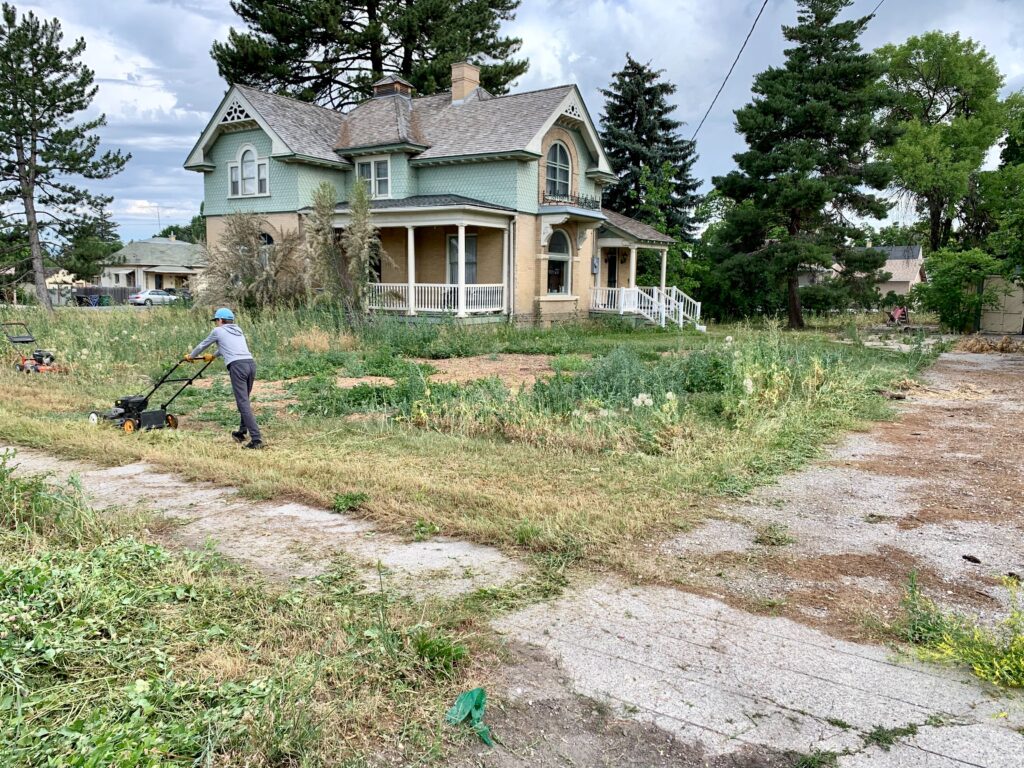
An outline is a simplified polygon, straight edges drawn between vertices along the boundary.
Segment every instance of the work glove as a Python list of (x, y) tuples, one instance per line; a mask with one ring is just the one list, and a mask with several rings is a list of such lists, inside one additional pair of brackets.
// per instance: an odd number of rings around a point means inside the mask
[(183, 357), (184, 362), (190, 362), (190, 363), (195, 361), (195, 358), (192, 357), (191, 354), (186, 353)]

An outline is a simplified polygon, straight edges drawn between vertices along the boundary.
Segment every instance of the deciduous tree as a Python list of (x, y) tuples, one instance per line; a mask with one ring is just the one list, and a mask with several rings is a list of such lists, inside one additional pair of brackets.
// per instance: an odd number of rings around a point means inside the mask
[(81, 38), (65, 49), (60, 20), (43, 21), (31, 12), (19, 16), (15, 7), (5, 2), (0, 10), (0, 77), (3, 89), (0, 104), (0, 207), (8, 225), (23, 232), (30, 251), (37, 296), (44, 306), (53, 309), (45, 284), (45, 263), (48, 256), (61, 250), (69, 236), (100, 220), (102, 212), (111, 199), (71, 182), (75, 176), (91, 181), (110, 177), (121, 171), (130, 156), (116, 151), (99, 152), (97, 129), (105, 124), (104, 115), (77, 123), (74, 118), (89, 106), (97, 92), (93, 72), (80, 61), (86, 42)]
[(900, 132), (899, 139), (884, 152), (893, 165), (895, 186), (911, 197), (929, 224), (929, 246), (934, 252), (950, 244), (957, 205), (969, 195), (972, 175), (980, 170), (986, 154), (1004, 131), (1005, 111), (997, 96), (1004, 81), (993, 58), (977, 43), (956, 33), (945, 33), (936, 31), (909, 38), (904, 44), (882, 46), (876, 53), (884, 69), (884, 78), (893, 95), (886, 117), (889, 124)]
[(476, 57), (481, 63), (481, 85), (493, 93), (505, 93), (512, 82), (527, 70), (527, 60), (515, 58), (522, 40), (500, 34), (501, 23), (513, 19), (520, 0), (273, 0), (232, 0), (231, 6), (248, 27), (245, 31), (230, 30), (227, 42), (214, 42), (211, 53), (221, 74), (229, 82), (247, 84), (336, 108), (346, 107), (370, 95), (372, 82), (386, 74), (397, 74), (410, 82), (423, 95), (449, 88), (451, 63)]
[(850, 253), (845, 244), (857, 233), (852, 218), (882, 218), (889, 206), (871, 191), (887, 187), (891, 174), (888, 164), (874, 159), (874, 150), (892, 139), (874, 120), (885, 101), (877, 82), (882, 71), (876, 59), (862, 51), (858, 41), (871, 16), (838, 21), (838, 14), (851, 4), (851, 0), (800, 0), (797, 26), (783, 26), (784, 37), (794, 45), (786, 50), (784, 66), (770, 68), (755, 77), (753, 102), (736, 111), (737, 127), (747, 141), (748, 149), (734, 156), (739, 169), (714, 180), (717, 188), (738, 203), (726, 213), (717, 258), (727, 279), (731, 275), (735, 310), (751, 311), (749, 303), (738, 299), (752, 281), (765, 303), (759, 310), (770, 311), (772, 298), (785, 294), (790, 328), (804, 326), (797, 284), (801, 269), (842, 265)]

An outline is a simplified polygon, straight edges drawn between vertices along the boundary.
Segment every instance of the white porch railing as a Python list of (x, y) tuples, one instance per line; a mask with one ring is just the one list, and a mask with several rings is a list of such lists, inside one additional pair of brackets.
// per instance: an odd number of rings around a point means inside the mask
[(662, 326), (671, 323), (682, 326), (688, 322), (700, 330), (704, 328), (699, 324), (701, 304), (673, 286), (663, 291), (658, 287), (642, 286), (643, 287), (592, 288), (591, 310), (599, 312), (612, 312), (620, 314), (640, 315), (650, 322)]
[[(458, 286), (451, 284), (422, 284), (418, 283), (413, 285), (414, 310), (418, 312), (431, 313), (458, 313)], [(501, 284), (466, 284), (465, 289), (465, 310), (467, 314), (501, 312), (505, 307), (505, 287)], [(371, 283), (369, 287), (369, 307), (374, 310), (397, 311), (410, 311), (409, 298), (409, 287), (407, 283)]]

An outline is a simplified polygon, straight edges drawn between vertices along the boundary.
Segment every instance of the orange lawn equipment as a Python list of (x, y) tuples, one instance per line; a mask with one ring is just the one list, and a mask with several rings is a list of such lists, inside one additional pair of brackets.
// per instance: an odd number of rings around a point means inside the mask
[[(55, 363), (55, 357), (54, 352), (36, 348), (36, 340), (25, 323), (21, 322), (9, 322), (0, 324), (4, 334), (15, 350), (19, 358), (14, 367), (18, 372), (31, 373), (61, 373), (65, 372), (63, 368)], [(28, 348), (29, 352), (23, 352), (21, 348)]]

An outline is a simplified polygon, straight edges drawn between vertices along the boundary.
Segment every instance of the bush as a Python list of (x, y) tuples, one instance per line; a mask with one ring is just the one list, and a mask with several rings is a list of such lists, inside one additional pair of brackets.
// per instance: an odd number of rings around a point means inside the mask
[(937, 251), (925, 259), (924, 265), (927, 281), (914, 287), (911, 296), (924, 310), (937, 312), (943, 326), (953, 331), (964, 332), (972, 330), (976, 325), (982, 310), (999, 306), (1001, 294), (996, 289), (985, 285), (986, 277), (1002, 274), (1004, 266), (1002, 262), (978, 249), (960, 252), (949, 250)]

